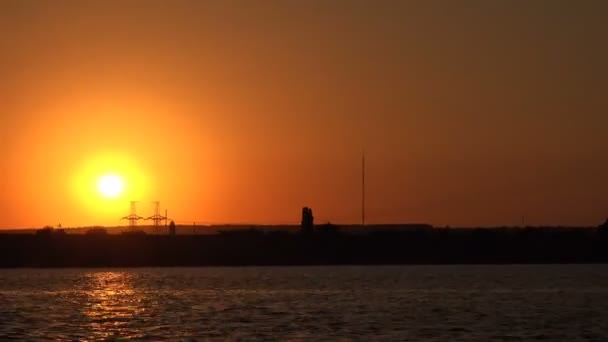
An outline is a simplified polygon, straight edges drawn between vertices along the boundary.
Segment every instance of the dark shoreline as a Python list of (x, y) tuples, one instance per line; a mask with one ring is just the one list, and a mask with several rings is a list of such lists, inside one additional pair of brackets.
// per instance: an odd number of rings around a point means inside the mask
[(452, 229), (433, 229), (410, 232), (396, 231), (379, 231), (366, 234), (352, 234), (335, 231), (321, 231), (308, 235), (279, 232), (267, 233), (251, 230), (212, 235), (162, 235), (128, 234), (111, 235), (101, 234), (59, 234), (52, 232), (41, 234), (0, 234), (0, 268), (34, 267), (154, 267), (223, 266), (285, 266), (308, 265), (387, 265), (410, 264), (563, 264), (608, 263), (608, 234), (604, 229), (580, 228), (576, 229), (462, 230)]

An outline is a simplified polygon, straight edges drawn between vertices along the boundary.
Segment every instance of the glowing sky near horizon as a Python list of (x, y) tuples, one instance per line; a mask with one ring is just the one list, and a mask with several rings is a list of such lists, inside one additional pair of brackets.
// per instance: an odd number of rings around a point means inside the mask
[[(597, 225), (608, 216), (608, 44), (608, 1), (197, 1), (58, 1), (6, 0), (0, 2), (0, 204), (4, 212), (0, 227), (115, 225), (129, 212), (129, 201), (137, 199), (142, 217), (152, 215), (153, 201), (159, 201), (177, 223), (299, 223), (301, 206), (312, 206), (317, 222), (358, 223), (360, 216), (360, 152), (365, 147), (367, 159), (367, 222), (426, 222), (438, 225), (516, 225), (524, 218), (527, 224)], [(104, 174), (117, 174), (124, 181), (124, 191), (115, 197), (99, 196), (98, 181)]]

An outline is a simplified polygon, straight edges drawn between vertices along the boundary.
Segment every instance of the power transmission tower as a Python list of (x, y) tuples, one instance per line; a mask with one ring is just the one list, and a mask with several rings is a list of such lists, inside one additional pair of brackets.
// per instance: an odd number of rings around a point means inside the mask
[(136, 201), (131, 201), (130, 204), (130, 213), (129, 215), (122, 218), (120, 219), (124, 219), (129, 221), (129, 227), (133, 228), (136, 227), (138, 219), (139, 220), (144, 218), (138, 215), (137, 216), (136, 207)]
[(164, 219), (166, 224), (167, 217), (166, 215), (164, 216), (160, 214), (160, 202), (158, 201), (154, 201), (156, 202), (153, 202), (155, 206), (154, 215), (151, 216), (146, 218), (146, 220), (152, 220), (154, 228), (159, 228), (163, 219)]

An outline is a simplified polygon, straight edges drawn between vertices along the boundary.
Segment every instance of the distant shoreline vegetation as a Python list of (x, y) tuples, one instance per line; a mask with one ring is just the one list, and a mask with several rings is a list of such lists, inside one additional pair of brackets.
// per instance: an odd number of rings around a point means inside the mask
[[(525, 230), (560, 231), (577, 230), (593, 230), (603, 227), (608, 228), (608, 221), (598, 226), (578, 226), (556, 225), (526, 226), (438, 226), (422, 223), (367, 224), (363, 226), (359, 224), (334, 224), (330, 223), (314, 225), (313, 231), (318, 232), (324, 230), (333, 229), (345, 234), (367, 234), (377, 232), (388, 232), (441, 231), (452, 230), (462, 232), (469, 232), (478, 230), (515, 233)], [(62, 234), (94, 234), (98, 233), (111, 235), (141, 233), (153, 235), (165, 235), (169, 233), (169, 226), (139, 225), (135, 227), (123, 226), (100, 226), (60, 227), (45, 226), (41, 228), (10, 228), (0, 229), (0, 235), (21, 234), (39, 234), (47, 231)], [(301, 233), (302, 226), (294, 224), (198, 224), (194, 225), (184, 224), (176, 224), (176, 231), (177, 235), (210, 235), (231, 232), (244, 232), (254, 230), (264, 233), (284, 232), (292, 234)]]
[(581, 228), (571, 227), (478, 228), (437, 228), (427, 225), (385, 225), (355, 226), (317, 225), (311, 230), (295, 226), (214, 226), (218, 232), (214, 234), (193, 233), (188, 226), (177, 226), (176, 235), (169, 235), (164, 228), (153, 228), (156, 234), (146, 233), (146, 226), (124, 231), (96, 227), (77, 233), (68, 230), (47, 228), (39, 230), (35, 233), (0, 233), (0, 267), (133, 267), (156, 266), (307, 265), (379, 264), (440, 264), (471, 263), (487, 264), (520, 263), (608, 263), (608, 222), (596, 227)]

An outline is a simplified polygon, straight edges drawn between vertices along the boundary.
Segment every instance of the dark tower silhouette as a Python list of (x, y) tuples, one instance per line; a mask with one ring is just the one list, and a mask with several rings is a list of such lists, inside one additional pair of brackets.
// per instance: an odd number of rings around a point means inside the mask
[(303, 207), (302, 211), (301, 228), (301, 232), (304, 234), (308, 234), (313, 232), (314, 223), (314, 219), (312, 211), (312, 209), (308, 207)]
[(137, 221), (142, 219), (144, 218), (136, 214), (136, 201), (131, 201), (130, 206), (130, 213), (129, 215), (122, 218), (129, 221), (129, 226), (132, 228), (136, 227), (137, 223)]
[(167, 216), (162, 216), (160, 213), (160, 201), (156, 201), (152, 203), (154, 203), (155, 207), (154, 215), (146, 218), (146, 220), (152, 220), (153, 222), (154, 228), (159, 228), (162, 221), (164, 219), (166, 224)]

